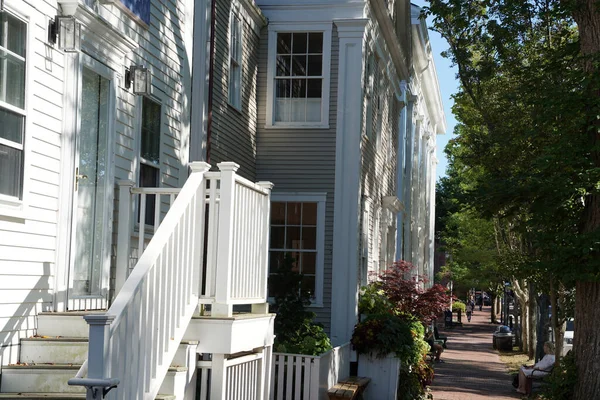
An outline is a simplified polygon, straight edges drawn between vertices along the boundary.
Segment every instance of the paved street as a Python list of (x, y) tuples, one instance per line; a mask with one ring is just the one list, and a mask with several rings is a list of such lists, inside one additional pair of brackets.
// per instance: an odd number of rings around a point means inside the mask
[(463, 316), (463, 326), (447, 330), (440, 330), (440, 334), (448, 336), (448, 347), (442, 355), (442, 359), (445, 363), (435, 364), (435, 378), (431, 388), (435, 400), (468, 400), (501, 399), (520, 399), (511, 384), (511, 379), (498, 355), (492, 348), (492, 334), (497, 326), (489, 323), (490, 307), (484, 307), (482, 311), (476, 311), (470, 323)]

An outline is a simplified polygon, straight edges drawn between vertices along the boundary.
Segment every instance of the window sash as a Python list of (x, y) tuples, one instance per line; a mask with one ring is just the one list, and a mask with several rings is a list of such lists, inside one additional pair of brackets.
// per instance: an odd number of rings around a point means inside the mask
[(3, 10), (0, 14), (0, 108), (2, 127), (0, 131), (0, 176), (0, 198), (8, 200), (17, 199), (20, 203), (23, 199), (25, 168), (25, 135), (27, 115), (25, 109), (26, 97), (27, 59), (29, 27), (28, 23)]
[(241, 106), (241, 75), (242, 53), (242, 25), (241, 20), (235, 12), (232, 12), (230, 19), (230, 26), (229, 63), (228, 90), (228, 102), (234, 107), (239, 109)]

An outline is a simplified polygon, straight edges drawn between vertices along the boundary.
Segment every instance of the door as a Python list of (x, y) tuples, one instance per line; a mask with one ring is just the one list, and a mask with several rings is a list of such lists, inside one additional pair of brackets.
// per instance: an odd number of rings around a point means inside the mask
[(113, 97), (113, 90), (108, 67), (89, 60), (83, 63), (80, 75), (80, 98), (78, 121), (79, 128), (75, 137), (74, 181), (72, 219), (68, 305), (68, 310), (106, 309), (109, 289), (110, 257), (110, 239), (112, 227), (112, 187), (111, 170), (112, 148), (110, 138)]

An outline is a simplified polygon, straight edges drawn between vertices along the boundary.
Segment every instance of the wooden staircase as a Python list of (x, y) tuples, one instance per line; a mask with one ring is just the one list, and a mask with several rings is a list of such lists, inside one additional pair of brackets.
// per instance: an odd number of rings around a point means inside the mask
[[(18, 364), (3, 366), (0, 377), (0, 399), (85, 399), (86, 395), (83, 386), (68, 386), (67, 381), (74, 377), (88, 355), (88, 337), (89, 327), (82, 317), (95, 312), (69, 312), (65, 313), (41, 313), (38, 317), (38, 336), (21, 340)], [(185, 400), (194, 398), (195, 384), (194, 375), (197, 341), (185, 341), (181, 343), (156, 399), (165, 400)]]

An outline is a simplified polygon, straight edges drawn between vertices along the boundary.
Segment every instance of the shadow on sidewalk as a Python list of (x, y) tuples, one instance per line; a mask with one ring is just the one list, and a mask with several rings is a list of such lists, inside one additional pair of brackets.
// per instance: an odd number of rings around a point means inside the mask
[(470, 323), (466, 322), (460, 327), (444, 330), (443, 334), (448, 336), (448, 349), (441, 355), (445, 363), (435, 364), (435, 376), (431, 389), (435, 400), (467, 400), (490, 399), (517, 399), (521, 398), (514, 390), (511, 384), (512, 380), (498, 354), (492, 347), (492, 335), (498, 325), (490, 323), (490, 307), (484, 307), (483, 311), (479, 311), (474, 314)]

